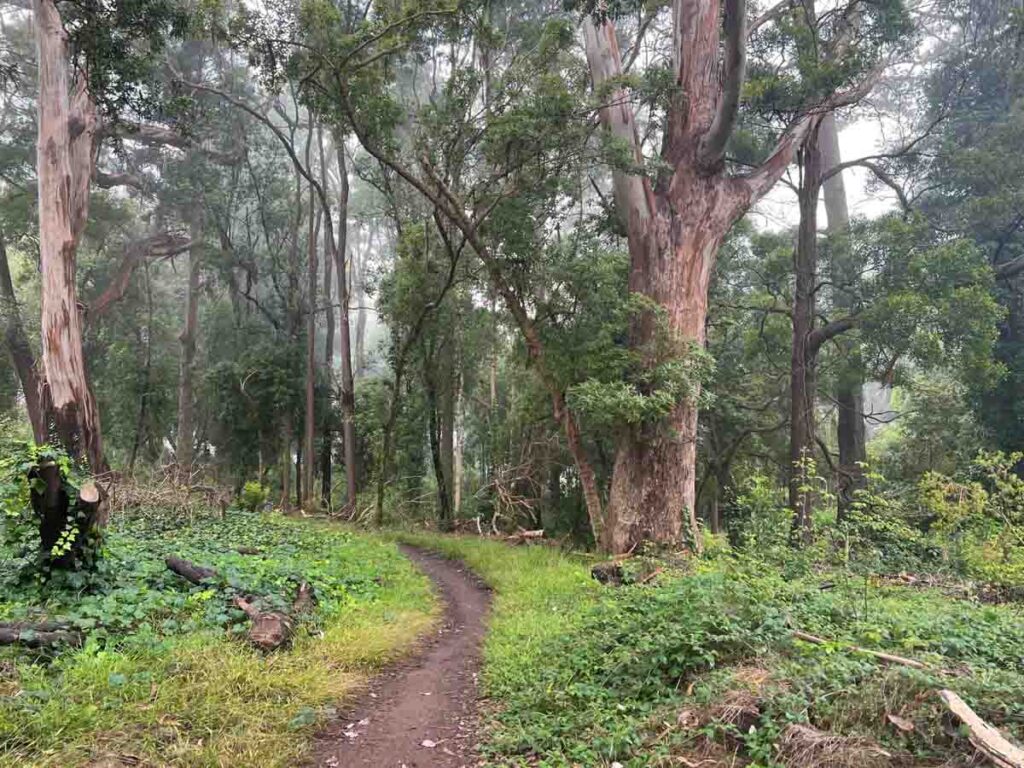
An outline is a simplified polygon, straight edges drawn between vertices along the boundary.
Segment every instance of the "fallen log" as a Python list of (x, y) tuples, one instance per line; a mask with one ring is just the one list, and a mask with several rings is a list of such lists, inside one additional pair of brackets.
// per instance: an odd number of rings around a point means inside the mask
[(45, 621), (34, 624), (26, 622), (0, 622), (0, 645), (22, 645), (32, 648), (39, 648), (60, 645), (80, 646), (83, 638), (81, 633), (59, 622)]
[(215, 580), (218, 576), (217, 571), (211, 568), (200, 566), (175, 556), (170, 556), (165, 559), (165, 564), (170, 570), (184, 578), (191, 583), (198, 585), (208, 581)]
[(525, 543), (531, 540), (542, 539), (544, 536), (544, 529), (530, 530), (525, 530), (521, 529), (515, 533), (507, 536), (505, 540), (510, 544), (517, 545)]
[(261, 611), (251, 601), (241, 597), (236, 597), (233, 602), (251, 619), (251, 626), (247, 636), (251, 644), (264, 651), (275, 650), (287, 644), (294, 633), (295, 623), (300, 616), (310, 610), (314, 603), (313, 591), (309, 584), (303, 582), (299, 587), (298, 592), (290, 613), (286, 614), (278, 611)]
[(1006, 739), (999, 730), (982, 719), (953, 691), (945, 689), (937, 693), (951, 713), (961, 721), (969, 730), (969, 739), (975, 748), (999, 768), (1024, 768), (1024, 751)]
[[(303, 614), (311, 610), (315, 601), (312, 588), (308, 583), (303, 582), (299, 587), (289, 614), (278, 611), (262, 611), (254, 604), (254, 598), (237, 596), (231, 602), (242, 610), (252, 621), (247, 637), (253, 645), (264, 651), (274, 650), (288, 643), (293, 635), (296, 620)], [(219, 576), (217, 570), (204, 566), (200, 566), (175, 556), (168, 556), (165, 561), (168, 568), (190, 582), (197, 585), (216, 580)]]

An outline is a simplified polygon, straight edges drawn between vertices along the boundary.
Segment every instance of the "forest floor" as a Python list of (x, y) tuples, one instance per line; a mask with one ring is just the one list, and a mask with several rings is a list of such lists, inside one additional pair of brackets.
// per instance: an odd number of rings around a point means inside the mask
[[(27, 648), (14, 646), (0, 647), (0, 768), (102, 768), (213, 767), (292, 768), (308, 760), (314, 733), (358, 696), (374, 675), (414, 648), (439, 623), (440, 611), (428, 578), (388, 541), (377, 536), (347, 531), (332, 523), (230, 511), (224, 519), (212, 511), (192, 516), (171, 511), (144, 510), (112, 520), (100, 570), (83, 583), (16, 582), (0, 588), (0, 621), (61, 620), (84, 634), (83, 647)], [(270, 609), (291, 604), (298, 581), (313, 585), (317, 603), (288, 648), (264, 654), (247, 643), (248, 617), (231, 603), (235, 595), (252, 595)], [(193, 586), (165, 566), (169, 554), (216, 570), (218, 577)], [(0, 546), (0, 578), (9, 555)]]
[(401, 551), (433, 581), (445, 604), (444, 621), (434, 634), (424, 640), (420, 652), (390, 668), (377, 678), (359, 702), (318, 736), (313, 764), (325, 768), (461, 768), (475, 763), (476, 737), (477, 684), (490, 592), (465, 568), (455, 561), (404, 545)]
[[(369, 534), (330, 522), (233, 511), (226, 516), (146, 512), (113, 521), (100, 570), (83, 583), (8, 582), (0, 592), (0, 621), (59, 619), (83, 633), (83, 646), (46, 649), (0, 648), (0, 768), (131, 768), (184, 767), (451, 768), (474, 765), (558, 768), (666, 768), (670, 766), (804, 768), (890, 768), (976, 765), (973, 748), (936, 693), (954, 689), (979, 715), (1014, 739), (1024, 739), (1024, 604), (991, 600), (940, 578), (910, 580), (844, 568), (790, 550), (755, 554), (720, 546), (701, 557), (623, 558), (621, 585), (599, 584), (590, 572), (598, 557), (541, 543), (514, 547), (504, 541), (423, 533)], [(270, 608), (289, 605), (300, 582), (312, 584), (318, 601), (287, 648), (261, 654), (245, 640), (250, 620), (232, 604), (237, 595), (251, 595)], [(201, 584), (190, 584), (164, 565), (169, 554), (209, 567), (219, 576)], [(887, 663), (876, 651), (917, 659), (918, 667)]]

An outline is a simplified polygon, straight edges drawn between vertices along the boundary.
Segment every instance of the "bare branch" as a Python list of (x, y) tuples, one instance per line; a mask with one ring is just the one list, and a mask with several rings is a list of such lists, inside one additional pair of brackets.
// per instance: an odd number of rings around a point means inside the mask
[(144, 187), (141, 177), (130, 173), (107, 173), (94, 168), (92, 180), (97, 187), (104, 189), (109, 189), (124, 186), (131, 187), (140, 190)]
[(143, 239), (128, 246), (114, 279), (88, 308), (86, 315), (87, 321), (92, 321), (106, 313), (115, 303), (124, 297), (135, 269), (147, 258), (169, 258), (192, 248), (196, 244), (180, 235), (163, 233)]
[(741, 91), (745, 77), (746, 61), (746, 0), (725, 0), (725, 10), (724, 75), (722, 91), (711, 128), (701, 141), (699, 162), (702, 166), (710, 168), (718, 166), (724, 158), (726, 145), (733, 131), (738, 114)]
[(793, 0), (781, 0), (748, 25), (746, 33), (748, 38), (754, 35), (759, 28), (764, 25), (779, 18), (792, 8)]

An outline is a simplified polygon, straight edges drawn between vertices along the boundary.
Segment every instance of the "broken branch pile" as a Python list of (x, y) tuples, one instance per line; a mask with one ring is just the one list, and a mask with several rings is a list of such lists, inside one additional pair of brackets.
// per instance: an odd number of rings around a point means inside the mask
[[(289, 643), (294, 633), (296, 622), (302, 615), (310, 611), (315, 603), (315, 599), (312, 587), (304, 582), (298, 586), (297, 594), (289, 613), (277, 611), (265, 611), (257, 607), (256, 598), (237, 596), (231, 601), (250, 618), (251, 624), (248, 634), (248, 639), (252, 645), (264, 651), (275, 650)], [(178, 557), (170, 556), (165, 561), (168, 568), (191, 583), (198, 585), (218, 580), (217, 570), (195, 564)]]

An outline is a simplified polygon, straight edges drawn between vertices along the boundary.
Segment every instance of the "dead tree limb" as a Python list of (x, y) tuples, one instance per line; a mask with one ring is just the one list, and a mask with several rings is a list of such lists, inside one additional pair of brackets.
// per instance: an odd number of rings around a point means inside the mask
[[(845, 645), (849, 650), (872, 656), (881, 661), (921, 670), (933, 669), (924, 662), (868, 649), (854, 645)], [(817, 645), (826, 645), (830, 642), (823, 638), (795, 629), (791, 634), (797, 639)]]
[(951, 713), (961, 721), (969, 730), (969, 739), (975, 748), (999, 768), (1024, 768), (1024, 751), (1006, 739), (999, 730), (982, 719), (953, 691), (945, 689), (937, 693)]
[(34, 624), (25, 622), (6, 622), (0, 623), (0, 645), (22, 645), (32, 648), (40, 648), (58, 645), (80, 646), (82, 642), (82, 636), (80, 632), (70, 629), (66, 624), (50, 621), (45, 621)]
[(204, 566), (200, 566), (175, 556), (170, 556), (166, 558), (165, 563), (170, 570), (194, 584), (199, 584), (216, 579), (219, 576), (216, 570)]

